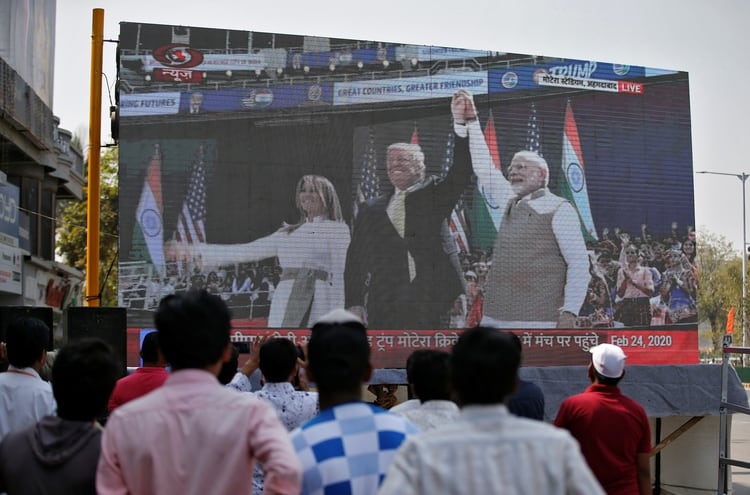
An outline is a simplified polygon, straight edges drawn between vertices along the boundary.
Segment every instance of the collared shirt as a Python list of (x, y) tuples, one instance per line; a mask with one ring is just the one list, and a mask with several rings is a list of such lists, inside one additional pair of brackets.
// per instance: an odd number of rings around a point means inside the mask
[(244, 392), (252, 392), (253, 388), (252, 383), (250, 378), (240, 371), (237, 371), (234, 376), (230, 382), (226, 384), (226, 387), (239, 391)]
[(286, 429), (290, 431), (317, 415), (319, 411), (318, 398), (318, 394), (314, 392), (296, 391), (291, 383), (287, 382), (280, 383), (266, 383), (260, 391), (255, 392), (256, 396), (269, 402), (276, 411), (280, 420)]
[[(319, 411), (318, 393), (312, 392), (296, 391), (290, 382), (279, 382), (277, 383), (266, 383), (261, 390), (253, 393), (258, 397), (268, 402), (275, 410), (283, 426), (290, 431), (316, 416)], [(260, 465), (256, 465), (253, 475), (253, 493), (259, 494), (263, 493), (264, 483), (264, 476)]]
[(420, 432), (417, 427), (402, 417), (366, 402), (349, 402), (325, 409), (317, 416), (292, 432), (292, 441), (303, 468), (302, 495), (330, 495), (347, 494), (370, 495), (376, 493), (396, 451), (405, 439)]
[(135, 370), (133, 373), (118, 380), (108, 402), (108, 410), (111, 412), (116, 408), (132, 400), (142, 396), (159, 387), (167, 380), (169, 374), (164, 367), (142, 367)]
[(562, 402), (555, 420), (555, 425), (565, 428), (578, 440), (582, 452), (592, 470), (609, 494), (625, 494), (638, 493), (637, 454), (651, 452), (651, 440), (650, 425), (645, 411), (641, 405), (621, 393), (619, 387), (600, 384), (592, 384), (582, 393), (569, 397)]
[(203, 370), (189, 369), (173, 372), (163, 386), (143, 397), (117, 408), (110, 417), (102, 438), (102, 450), (97, 473), (97, 492), (101, 495), (134, 493), (141, 495), (194, 495), (212, 493), (251, 493), (251, 474), (256, 460), (264, 462), (266, 494), (299, 494), (300, 468), (287, 434), (270, 405), (249, 394), (239, 394), (221, 386), (215, 376)]
[(436, 493), (445, 494), (526, 494), (567, 495), (571, 494), (590, 495), (605, 494), (582, 457), (577, 443), (568, 432), (545, 423), (511, 415), (504, 405), (464, 406), (457, 421), (407, 440), (398, 452), (381, 487), (379, 495), (402, 495)]
[(417, 426), (423, 431), (427, 431), (448, 423), (452, 423), (459, 415), (460, 411), (458, 407), (454, 402), (447, 400), (431, 400), (423, 403), (418, 407), (399, 413)]
[(47, 415), (55, 415), (57, 407), (54, 398), (51, 386), (48, 382), (42, 380), (37, 371), (30, 367), (20, 368), (10, 365), (7, 372), (0, 374), (0, 441), (8, 432), (32, 425)]

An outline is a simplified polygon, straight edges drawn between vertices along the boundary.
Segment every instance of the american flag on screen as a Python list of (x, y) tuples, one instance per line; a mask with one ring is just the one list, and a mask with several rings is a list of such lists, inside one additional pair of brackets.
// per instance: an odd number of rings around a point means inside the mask
[(357, 191), (357, 196), (354, 207), (355, 217), (358, 210), (358, 205), (373, 198), (377, 197), (380, 193), (380, 180), (377, 173), (378, 164), (377, 161), (377, 155), (375, 149), (375, 141), (374, 134), (370, 131), (368, 140), (368, 144), (366, 149), (362, 156), (361, 167), (361, 181)]
[(537, 114), (535, 104), (531, 103), (529, 120), (527, 126), (527, 135), (526, 150), (536, 152), (539, 156), (543, 156), (541, 141), (541, 135), (537, 120)]
[(202, 243), (206, 242), (205, 228), (206, 210), (206, 172), (203, 147), (201, 146), (198, 151), (198, 155), (193, 164), (188, 190), (179, 215), (176, 236), (177, 241), (191, 243)]
[[(469, 253), (469, 244), (466, 232), (466, 224), (463, 199), (459, 199), (451, 213), (448, 221), (451, 232), (458, 248), (461, 253)], [(455, 142), (454, 132), (451, 130), (448, 135), (445, 156), (443, 163), (442, 176), (446, 177), (453, 163)]]

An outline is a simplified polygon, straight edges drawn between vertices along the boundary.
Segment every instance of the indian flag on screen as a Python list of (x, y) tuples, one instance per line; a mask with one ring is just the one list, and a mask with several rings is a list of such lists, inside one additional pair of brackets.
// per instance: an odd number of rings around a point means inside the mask
[(585, 241), (598, 240), (589, 202), (583, 157), (577, 127), (570, 102), (566, 106), (562, 156), (562, 170), (564, 179), (561, 183), (561, 195), (571, 201), (577, 209), (581, 220)]
[(163, 232), (162, 208), (161, 173), (162, 156), (158, 143), (154, 149), (147, 171), (141, 195), (136, 212), (136, 218), (139, 226), (151, 260), (158, 273), (163, 277), (165, 273), (165, 262)]
[[(495, 240), (499, 226), (502, 213), (501, 209), (495, 205), (491, 205), (479, 188), (475, 188), (473, 194), (472, 203), (473, 207), (468, 211), (472, 229), (472, 246), (478, 249), (490, 249), (494, 247)], [(501, 170), (501, 164), (494, 120), (491, 109), (484, 130), (485, 141), (489, 150), (493, 165), (496, 169)]]

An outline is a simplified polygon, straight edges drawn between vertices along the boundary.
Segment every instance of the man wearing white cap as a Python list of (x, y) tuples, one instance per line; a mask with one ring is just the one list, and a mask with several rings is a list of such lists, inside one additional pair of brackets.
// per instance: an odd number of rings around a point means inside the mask
[(652, 447), (649, 422), (643, 406), (623, 395), (617, 385), (623, 376), (626, 356), (620, 347), (610, 344), (601, 344), (590, 349), (592, 359), (587, 371), (592, 383), (584, 393), (572, 396), (563, 401), (554, 422), (555, 426), (568, 429), (579, 442), (582, 452), (593, 472), (608, 494), (652, 494), (649, 459)]

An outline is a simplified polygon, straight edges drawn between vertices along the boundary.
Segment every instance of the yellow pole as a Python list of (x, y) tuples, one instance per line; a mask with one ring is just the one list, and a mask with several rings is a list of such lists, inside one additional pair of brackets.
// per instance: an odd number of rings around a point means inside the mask
[(101, 129), (101, 103), (104, 13), (104, 9), (93, 9), (90, 84), (89, 150), (88, 155), (88, 193), (87, 218), (86, 283), (86, 306), (99, 307), (99, 258), (100, 248), (99, 244), (100, 230), (100, 155)]

